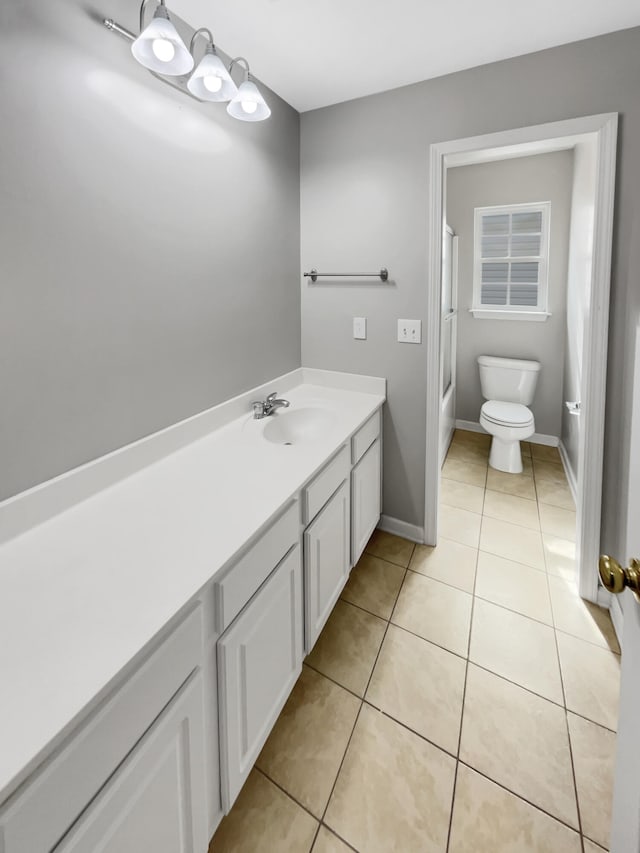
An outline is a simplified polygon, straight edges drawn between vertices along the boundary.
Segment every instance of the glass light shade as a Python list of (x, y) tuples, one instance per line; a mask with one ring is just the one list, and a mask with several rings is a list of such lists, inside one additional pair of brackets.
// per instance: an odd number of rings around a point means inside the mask
[(229, 73), (221, 60), (216, 54), (213, 48), (209, 46), (205, 55), (193, 72), (187, 83), (188, 90), (196, 97), (202, 100), (217, 102), (229, 101), (236, 96), (238, 90)]
[(247, 80), (240, 85), (236, 95), (227, 107), (227, 112), (233, 117), (240, 120), (253, 122), (265, 120), (271, 115), (271, 111), (255, 84), (251, 80)]
[(131, 47), (132, 53), (138, 62), (148, 69), (158, 73), (170, 76), (178, 76), (186, 74), (193, 68), (194, 60), (169, 18), (166, 10), (163, 6), (159, 6), (154, 14), (154, 18), (134, 41)]

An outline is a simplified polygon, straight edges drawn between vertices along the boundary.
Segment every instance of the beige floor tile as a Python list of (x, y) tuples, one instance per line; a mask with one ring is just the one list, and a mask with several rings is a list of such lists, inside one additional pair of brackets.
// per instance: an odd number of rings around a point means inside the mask
[(615, 734), (595, 724), (569, 713), (568, 718), (569, 730), (572, 749), (583, 834), (607, 848), (609, 844), (612, 806), (616, 740)]
[(530, 443), (531, 449), (531, 454), (534, 460), (562, 464), (560, 454), (558, 449), (559, 448), (535, 443)]
[(549, 816), (460, 763), (458, 768), (449, 853), (561, 853), (582, 853), (579, 835)]
[(530, 473), (513, 474), (499, 471), (490, 467), (487, 474), (486, 488), (495, 491), (514, 495), (525, 499), (536, 500), (536, 494), (535, 485), (533, 477)]
[(480, 446), (466, 442), (451, 442), (447, 456), (448, 459), (455, 459), (462, 462), (467, 463), (483, 465), (488, 465), (488, 460), (489, 448)]
[(258, 771), (253, 769), (231, 811), (222, 821), (209, 847), (209, 853), (306, 853), (310, 850), (318, 824), (309, 814)]
[(577, 829), (577, 814), (569, 745), (564, 709), (501, 678), (469, 664), (463, 716), (460, 759), (505, 787)]
[(474, 605), (469, 660), (558, 704), (564, 705), (554, 628), (477, 598)]
[(482, 516), (474, 512), (445, 505), (441, 505), (439, 509), (438, 532), (440, 536), (472, 547), (477, 548), (479, 539)]
[(540, 525), (543, 532), (566, 540), (575, 541), (576, 537), (576, 511), (564, 509), (539, 502), (538, 506), (540, 517)]
[(464, 660), (400, 628), (390, 624), (366, 696), (367, 701), (442, 748), (455, 755), (457, 751), (461, 717), (466, 664)]
[(471, 616), (472, 596), (460, 590), (413, 572), (409, 571), (404, 583), (395, 609), (391, 618), (392, 622), (465, 658), (467, 653)]
[(606, 849), (597, 845), (586, 838), (584, 838), (584, 853), (608, 853)]
[(482, 432), (458, 429), (456, 429), (452, 438), (453, 443), (466, 443), (478, 446), (484, 448), (488, 451), (491, 443), (491, 435), (483, 431)]
[(549, 574), (559, 577), (568, 582), (577, 583), (577, 571), (575, 558), (576, 550), (575, 542), (557, 537), (543, 532), (543, 545), (545, 557), (546, 569)]
[(609, 611), (580, 598), (577, 589), (577, 582), (574, 577), (568, 581), (558, 577), (549, 575), (549, 585), (553, 614), (556, 628), (561, 631), (619, 653), (620, 648), (611, 619)]
[(470, 593), (473, 592), (478, 551), (474, 548), (445, 538), (440, 536), (436, 547), (417, 545), (410, 564), (410, 569)]
[(475, 591), (476, 596), (553, 626), (552, 614), (546, 574), (540, 570), (531, 568), (523, 564), (479, 551)]
[(257, 761), (257, 767), (320, 819), (327, 803), (358, 714), (360, 703), (356, 697), (308, 667), (304, 668)]
[(527, 441), (520, 441), (521, 457), (526, 457), (531, 458), (532, 455), (531, 450), (531, 443)]
[(479, 486), (484, 487), (487, 476), (487, 466), (483, 464), (469, 464), (456, 459), (447, 458), (444, 463), (441, 471), (442, 477)]
[(313, 853), (351, 853), (351, 849), (333, 833), (329, 831), (326, 827), (321, 826), (313, 848)]
[(529, 456), (522, 455), (523, 472), (522, 473), (533, 477), (533, 459)]
[(381, 530), (376, 529), (372, 535), (366, 547), (366, 552), (375, 556), (406, 568), (410, 561), (414, 547), (414, 543), (408, 540)]
[(555, 506), (569, 510), (575, 511), (575, 505), (571, 491), (567, 483), (562, 484), (544, 480), (538, 480), (536, 483), (537, 499), (542, 503)]
[(545, 566), (541, 532), (507, 522), (483, 516), (480, 543), (480, 550), (539, 569), (544, 570)]
[(363, 696), (377, 656), (386, 628), (386, 621), (344, 601), (338, 600), (325, 626), (312, 651), (306, 659), (307, 664), (360, 696)]
[(441, 505), (446, 505), (471, 511), (475, 513), (482, 513), (483, 509), (484, 495), (484, 488), (448, 479), (443, 477), (440, 484), (440, 499)]
[(345, 600), (385, 619), (389, 618), (406, 571), (401, 567), (368, 554), (364, 554), (352, 570), (349, 580), (343, 590), (341, 597)]
[(557, 631), (557, 639), (567, 708), (594, 722), (613, 730), (617, 730), (620, 677), (620, 656), (610, 651)]
[(367, 853), (388, 853), (395, 850), (404, 853), (433, 853), (445, 850), (446, 846), (453, 789), (455, 760), (413, 733), (369, 706), (364, 704), (326, 813), (325, 822), (352, 846)]
[(566, 475), (562, 465), (551, 462), (542, 461), (535, 459), (533, 461), (533, 471), (536, 482), (536, 484), (541, 481), (552, 482), (560, 484), (567, 484)]
[(484, 504), (483, 515), (491, 517), (540, 531), (540, 524), (538, 514), (538, 506), (535, 500), (531, 500), (504, 493), (487, 490)]

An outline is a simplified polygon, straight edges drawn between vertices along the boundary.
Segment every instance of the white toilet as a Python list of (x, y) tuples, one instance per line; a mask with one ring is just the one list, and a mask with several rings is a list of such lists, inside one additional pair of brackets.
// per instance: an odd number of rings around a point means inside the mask
[(479, 423), (492, 437), (489, 461), (490, 466), (498, 470), (511, 473), (521, 473), (523, 468), (519, 441), (528, 439), (535, 431), (534, 415), (527, 407), (533, 400), (540, 368), (539, 362), (479, 355), (478, 359), (482, 394), (486, 401), (482, 406)]

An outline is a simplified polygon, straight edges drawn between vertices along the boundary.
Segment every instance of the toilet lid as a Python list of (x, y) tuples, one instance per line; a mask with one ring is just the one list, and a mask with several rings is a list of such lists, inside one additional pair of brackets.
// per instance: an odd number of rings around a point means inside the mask
[(490, 421), (498, 424), (516, 426), (527, 426), (533, 423), (533, 414), (524, 404), (491, 400), (484, 403), (481, 410), (481, 414)]

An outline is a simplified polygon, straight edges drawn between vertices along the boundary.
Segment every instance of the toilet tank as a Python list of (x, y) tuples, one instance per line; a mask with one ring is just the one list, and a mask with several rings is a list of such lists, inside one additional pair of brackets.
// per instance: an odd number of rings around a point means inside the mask
[(485, 399), (519, 403), (528, 405), (533, 401), (539, 372), (541, 367), (539, 362), (534, 361), (487, 356), (478, 356), (478, 360), (482, 394)]

